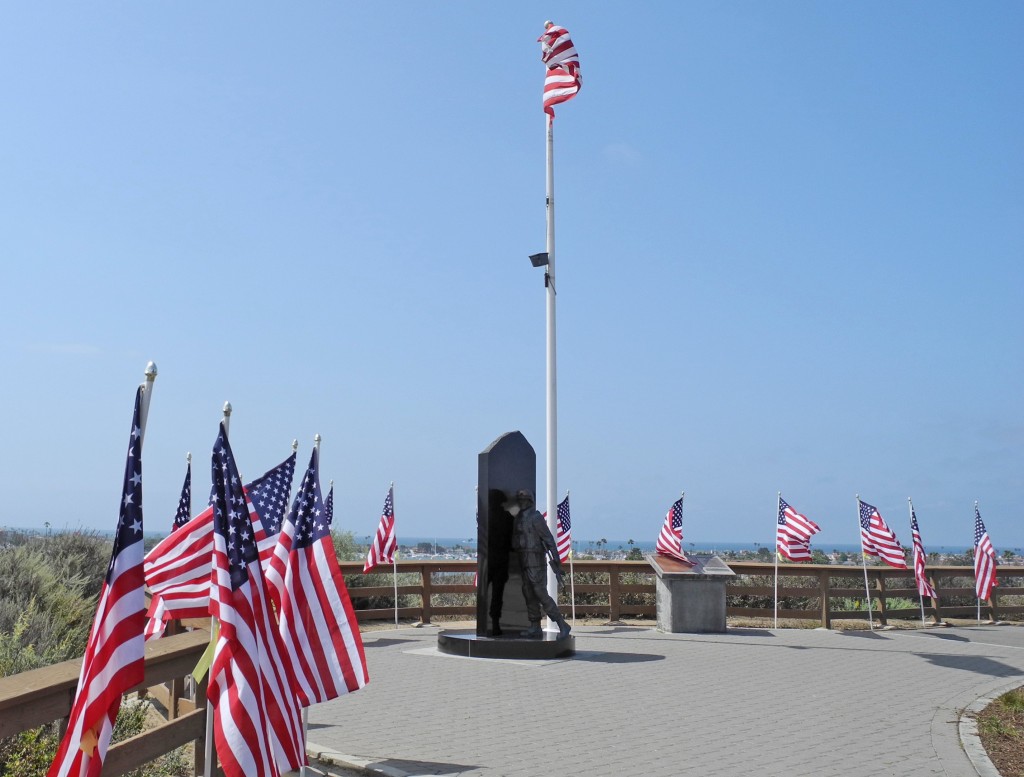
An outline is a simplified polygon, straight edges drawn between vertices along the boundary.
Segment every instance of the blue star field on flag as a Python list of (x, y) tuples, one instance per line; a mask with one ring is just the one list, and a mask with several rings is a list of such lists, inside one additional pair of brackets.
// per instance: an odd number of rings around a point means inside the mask
[(280, 530), (282, 521), (288, 509), (297, 456), (294, 451), (286, 460), (249, 483), (245, 487), (256, 511), (261, 519), (264, 530), (268, 536), (276, 535)]
[(191, 519), (191, 463), (189, 460), (181, 494), (173, 522), (172, 531), (185, 525)]
[(320, 489), (318, 451), (314, 449), (310, 466), (304, 476), (287, 519), (295, 525), (294, 548), (300, 549), (308, 547), (330, 534), (330, 527)]
[(223, 423), (221, 423), (219, 436), (214, 446), (211, 467), (211, 474), (213, 486), (214, 532), (225, 536), (232, 588), (236, 590), (246, 584), (249, 579), (247, 565), (258, 561), (259, 556), (254, 536), (252, 524), (246, 505), (246, 497)]
[(128, 450), (127, 454), (120, 511), (111, 559), (105, 576), (108, 585), (111, 585), (111, 576), (117, 558), (124, 548), (139, 540), (143, 533), (142, 506), (142, 483), (140, 450), (141, 438), (140, 413), (142, 398), (141, 388), (137, 393)]

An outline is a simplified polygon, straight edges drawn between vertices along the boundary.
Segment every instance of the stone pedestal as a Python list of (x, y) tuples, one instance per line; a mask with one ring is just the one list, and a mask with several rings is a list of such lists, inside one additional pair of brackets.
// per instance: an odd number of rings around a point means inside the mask
[(656, 573), (656, 597), (657, 629), (671, 633), (721, 633), (726, 631), (726, 583), (735, 574), (719, 557), (710, 554), (690, 555), (691, 566), (663, 555), (652, 554), (646, 557)]

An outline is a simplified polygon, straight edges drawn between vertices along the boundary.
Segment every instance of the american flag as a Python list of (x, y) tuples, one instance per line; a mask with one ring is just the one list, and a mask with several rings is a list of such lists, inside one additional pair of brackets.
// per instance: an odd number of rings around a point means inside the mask
[[(288, 458), (245, 486), (247, 492), (261, 520), (264, 529), (268, 537), (276, 536), (281, 528), (282, 522), (289, 505), (290, 496), (296, 463), (296, 455), (294, 451)], [(265, 556), (261, 551), (261, 557)]]
[(567, 30), (549, 21), (545, 25), (545, 32), (538, 38), (542, 51), (542, 60), (547, 67), (544, 87), (543, 104), (544, 111), (553, 119), (554, 115), (553, 106), (567, 101), (576, 96), (582, 85), (579, 57)]
[(566, 563), (569, 559), (571, 551), (571, 526), (569, 494), (557, 505), (556, 512), (557, 525), (556, 526), (556, 542), (560, 563)]
[(783, 500), (780, 495), (778, 499), (777, 540), (777, 552), (787, 559), (796, 562), (804, 562), (811, 561), (812, 557), (809, 546), (809, 541), (812, 536), (820, 531), (820, 527), (815, 523), (799, 513)]
[(996, 574), (996, 554), (986, 529), (982, 521), (977, 504), (975, 504), (974, 561), (976, 584), (976, 594), (978, 599), (989, 601), (992, 588), (998, 585)]
[(656, 552), (672, 557), (685, 562), (689, 562), (682, 550), (682, 541), (683, 497), (673, 503), (667, 514), (656, 544)]
[(332, 480), (328, 495), (324, 503), (324, 513), (328, 527), (331, 527), (333, 523), (334, 501), (334, 485)]
[(902, 547), (895, 535), (882, 518), (877, 508), (858, 499), (863, 553), (878, 557), (887, 564), (895, 568), (907, 569)]
[[(208, 617), (211, 562), (214, 545), (213, 534), (214, 515), (212, 505), (159, 543), (145, 555), (146, 582), (152, 597), (147, 617), (146, 640), (162, 636), (167, 620)], [(265, 532), (262, 515), (266, 515), (268, 520), (277, 520), (279, 530), (282, 511), (280, 507), (281, 490), (285, 488), (285, 499), (290, 491), (296, 456), (293, 452), (288, 458), (244, 487), (248, 494), (256, 493), (264, 500), (263, 513), (254, 505), (257, 517), (254, 522), (256, 540), (262, 562), (266, 564), (274, 550), (277, 534)]]
[(211, 462), (214, 487), (213, 522), (214, 549), (210, 588), (209, 614), (219, 620), (219, 634), (214, 651), (208, 694), (213, 711), (214, 737), (218, 756), (226, 777), (275, 777), (306, 764), (301, 721), (292, 676), (284, 660), (278, 623), (273, 613), (261, 567), (253, 525), (255, 510), (241, 483), (223, 423)]
[(926, 557), (915, 513), (911, 502), (911, 525), (913, 549), (914, 573), (917, 587), (921, 596), (926, 596), (937, 599), (937, 593), (927, 578), (926, 569)]
[(321, 495), (318, 470), (318, 451), (314, 448), (308, 469), (280, 533), (267, 573), (268, 584), (276, 591), (274, 599), (280, 619), (280, 631), (290, 665), (294, 668), (297, 682), (296, 690), (301, 706), (306, 707), (362, 688), (369, 681), (362, 642), (355, 614), (337, 560)]
[(131, 433), (126, 462), (119, 517), (111, 556), (84, 656), (75, 698), (66, 731), (48, 773), (48, 777), (94, 777), (100, 774), (123, 693), (144, 680), (144, 644), (145, 606), (143, 582), (143, 527), (141, 462), (142, 430), (140, 414), (144, 388), (137, 390)]
[(395, 551), (397, 547), (397, 539), (395, 529), (395, 520), (393, 508), (393, 485), (388, 491), (377, 532), (369, 549), (363, 572), (368, 573), (380, 563), (393, 564)]
[(173, 521), (172, 528), (172, 533), (182, 527), (190, 520), (191, 514), (191, 460), (189, 459), (180, 498)]

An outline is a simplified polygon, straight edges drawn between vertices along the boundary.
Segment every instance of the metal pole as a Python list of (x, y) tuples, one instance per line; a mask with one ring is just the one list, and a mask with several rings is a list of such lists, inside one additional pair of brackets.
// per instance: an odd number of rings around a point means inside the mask
[[(204, 777), (212, 777), (214, 766), (214, 744), (213, 713), (209, 700), (209, 687), (213, 677), (208, 677), (207, 686), (206, 723), (204, 756)], [(222, 423), (227, 434), (229, 429), (232, 410), (230, 402), (226, 401), (223, 406)], [(217, 627), (217, 618), (211, 615), (211, 642)]]
[[(869, 585), (867, 567), (867, 553), (865, 552), (862, 538), (862, 560), (866, 597), (866, 602), (869, 618), (869, 628), (873, 632), (873, 623), (871, 595)], [(860, 503), (859, 494), (856, 496), (858, 508), (858, 527), (860, 531)]]
[[(548, 510), (548, 525), (550, 532), (555, 533), (557, 493), (557, 386), (556, 363), (556, 299), (555, 228), (553, 138), (553, 119), (545, 114), (546, 126), (546, 207), (547, 215), (546, 248), (548, 256), (548, 264), (545, 275), (546, 311), (546, 371), (547, 375), (546, 394), (546, 503)], [(549, 596), (557, 597), (557, 581), (553, 571), (549, 568), (547, 574), (547, 585)]]
[[(779, 562), (778, 541), (776, 537), (776, 548), (774, 566), (774, 623), (773, 628), (778, 629), (778, 560)], [(777, 493), (777, 517), (781, 510), (781, 492)], [(776, 528), (778, 524), (776, 520)]]

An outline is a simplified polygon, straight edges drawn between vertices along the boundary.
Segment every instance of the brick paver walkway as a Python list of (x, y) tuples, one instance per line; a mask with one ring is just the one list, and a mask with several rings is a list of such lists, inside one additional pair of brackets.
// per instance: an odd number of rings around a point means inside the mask
[(363, 634), (372, 682), (363, 690), (310, 710), (310, 747), (334, 752), (336, 758), (395, 775), (569, 776), (642, 775), (650, 777), (760, 775), (794, 777), (891, 775), (963, 777), (978, 774), (962, 747), (958, 726), (959, 711), (981, 697), (1024, 684), (1024, 627), (1010, 626), (864, 632), (738, 629), (715, 635), (665, 634), (644, 626), (580, 626), (576, 630), (578, 656), (560, 661), (522, 662), (452, 657), (436, 652), (437, 627), (409, 628)]

